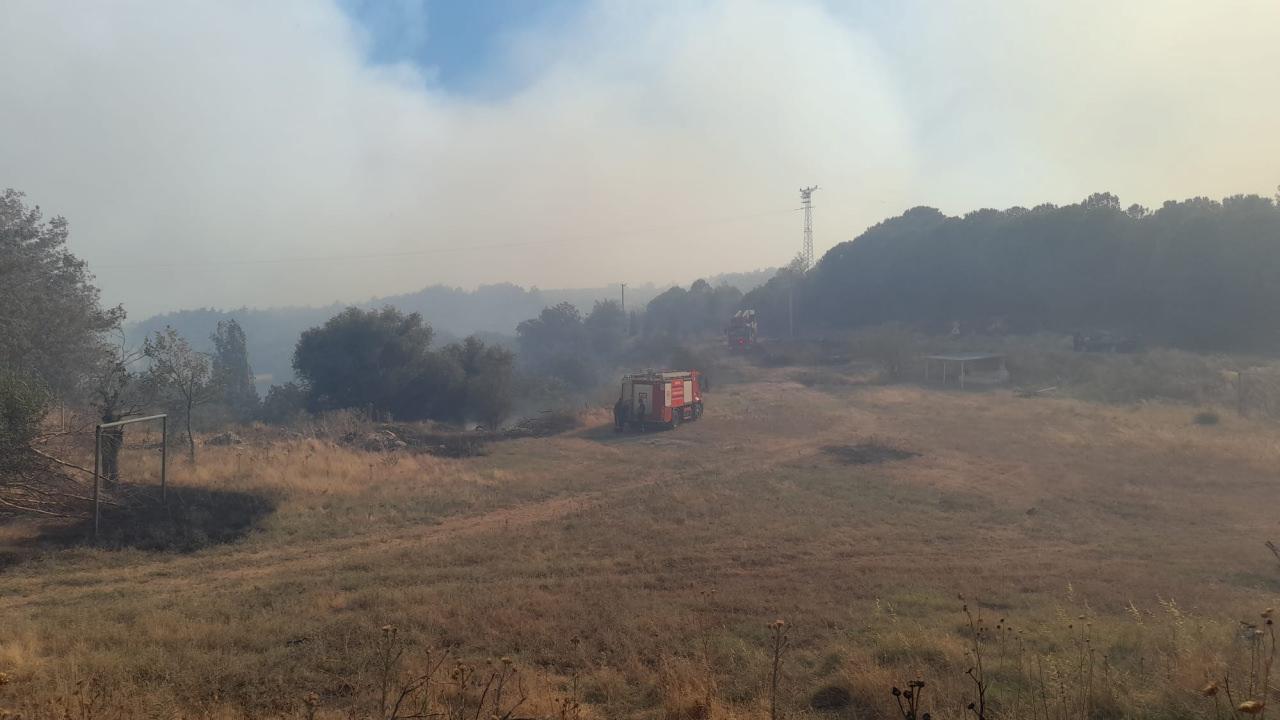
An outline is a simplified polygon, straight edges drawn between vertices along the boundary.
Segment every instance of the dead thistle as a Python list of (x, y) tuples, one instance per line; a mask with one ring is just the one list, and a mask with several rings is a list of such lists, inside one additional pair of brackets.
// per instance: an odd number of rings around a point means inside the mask
[(790, 642), (789, 633), (789, 628), (783, 619), (779, 619), (770, 624), (772, 636), (772, 652), (770, 694), (770, 720), (775, 720), (779, 717), (777, 707), (778, 694), (782, 665), (782, 657)]
[(931, 720), (931, 714), (927, 712), (920, 713), (923, 690), (926, 684), (923, 680), (916, 679), (907, 683), (907, 689), (903, 690), (895, 686), (890, 690), (897, 703), (898, 710), (903, 720)]

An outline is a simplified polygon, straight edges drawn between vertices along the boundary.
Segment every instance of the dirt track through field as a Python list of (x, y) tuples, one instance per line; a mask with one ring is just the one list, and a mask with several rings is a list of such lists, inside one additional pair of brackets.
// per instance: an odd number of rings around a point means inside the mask
[(201, 586), (192, 584), (192, 577), (198, 577), (201, 583), (249, 582), (273, 575), (323, 569), (337, 561), (350, 561), (372, 552), (379, 553), (427, 542), (451, 540), (504, 528), (518, 528), (555, 519), (602, 501), (610, 493), (624, 491), (639, 484), (612, 489), (608, 492), (595, 491), (503, 508), (479, 514), (450, 517), (437, 524), (297, 545), (288, 545), (246, 552), (222, 553), (214, 557), (182, 556), (150, 561), (134, 575), (119, 576), (119, 570), (87, 570), (48, 577), (29, 577), (5, 583), (4, 596), (0, 597), (0, 610), (13, 610), (44, 603), (72, 603), (86, 596), (135, 590), (153, 593), (202, 590)]
[[(42, 605), (71, 605), (97, 595), (143, 592), (150, 594), (198, 593), (213, 585), (243, 584), (319, 571), (335, 564), (431, 543), (452, 542), (489, 532), (517, 529), (551, 521), (609, 503), (613, 499), (658, 482), (671, 479), (672, 475), (647, 474), (644, 479), (619, 482), (602, 473), (594, 489), (469, 515), (447, 516), (438, 523), (391, 529), (381, 529), (352, 536), (250, 549), (227, 547), (190, 555), (149, 555), (138, 568), (124, 571), (114, 567), (77, 569), (46, 575), (0, 576), (0, 611), (18, 611)], [(646, 454), (678, 455), (690, 449), (690, 439), (662, 432), (612, 438), (606, 427), (596, 427), (579, 434), (610, 439), (608, 444), (634, 457)], [(713, 455), (718, 472), (757, 471), (771, 463), (755, 456), (733, 453), (734, 443), (724, 443), (725, 427), (716, 421), (717, 412), (702, 422), (702, 426), (686, 426), (682, 431), (687, 435), (705, 427), (714, 449), (730, 451)], [(810, 449), (811, 440), (773, 441), (779, 458), (786, 460)], [(692, 459), (674, 473), (681, 479), (695, 478), (713, 459)], [(564, 442), (554, 439), (523, 442)]]

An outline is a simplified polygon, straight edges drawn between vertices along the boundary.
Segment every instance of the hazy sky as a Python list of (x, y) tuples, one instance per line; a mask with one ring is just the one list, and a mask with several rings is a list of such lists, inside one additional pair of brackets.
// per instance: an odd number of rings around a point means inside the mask
[(1280, 177), (1280, 2), (1257, 1), (773, 2), (764, 0), (605, 2), (242, 1), (0, 1), (0, 181), (71, 221), (74, 250), (90, 262), (109, 302), (124, 302), (134, 318), (179, 307), (319, 303), (407, 291), (438, 282), (465, 286), (500, 281), (556, 287), (693, 279), (697, 276), (787, 263), (800, 246), (797, 188), (814, 183), (818, 252), (909, 206), (928, 204), (954, 214), (981, 207), (1073, 202), (1094, 191), (1115, 191), (1124, 203), (1248, 192), (1271, 194)]

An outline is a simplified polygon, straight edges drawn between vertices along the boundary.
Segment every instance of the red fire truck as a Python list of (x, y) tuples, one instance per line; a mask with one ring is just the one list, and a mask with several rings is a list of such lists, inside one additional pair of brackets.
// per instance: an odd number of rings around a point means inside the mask
[(617, 427), (618, 432), (628, 428), (638, 430), (656, 427), (674, 428), (683, 422), (700, 419), (703, 412), (701, 373), (697, 370), (687, 371), (651, 371), (643, 373), (626, 375), (622, 379)]
[(757, 339), (757, 324), (755, 311), (751, 309), (737, 311), (731, 318), (725, 332), (729, 349), (736, 351), (748, 350), (755, 346)]

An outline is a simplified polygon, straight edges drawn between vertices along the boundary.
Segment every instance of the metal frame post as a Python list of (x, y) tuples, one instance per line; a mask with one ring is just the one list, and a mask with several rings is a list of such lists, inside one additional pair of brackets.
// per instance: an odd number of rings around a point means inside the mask
[(98, 539), (99, 533), (100, 516), (99, 511), (100, 502), (99, 498), (100, 488), (100, 480), (101, 438), (102, 424), (95, 425), (94, 460), (93, 514), (93, 526), (92, 537), (95, 542)]
[(162, 437), (161, 460), (160, 478), (161, 484), (161, 494), (162, 502), (167, 502), (167, 414), (161, 417), (162, 425)]
[(98, 540), (100, 525), (100, 488), (101, 466), (101, 441), (103, 429), (124, 426), (136, 423), (150, 421), (158, 419), (162, 421), (162, 455), (161, 478), (161, 491), (162, 501), (167, 497), (167, 414), (157, 414), (143, 417), (129, 418), (112, 422), (96, 424), (95, 429), (94, 456), (93, 520), (93, 540)]

